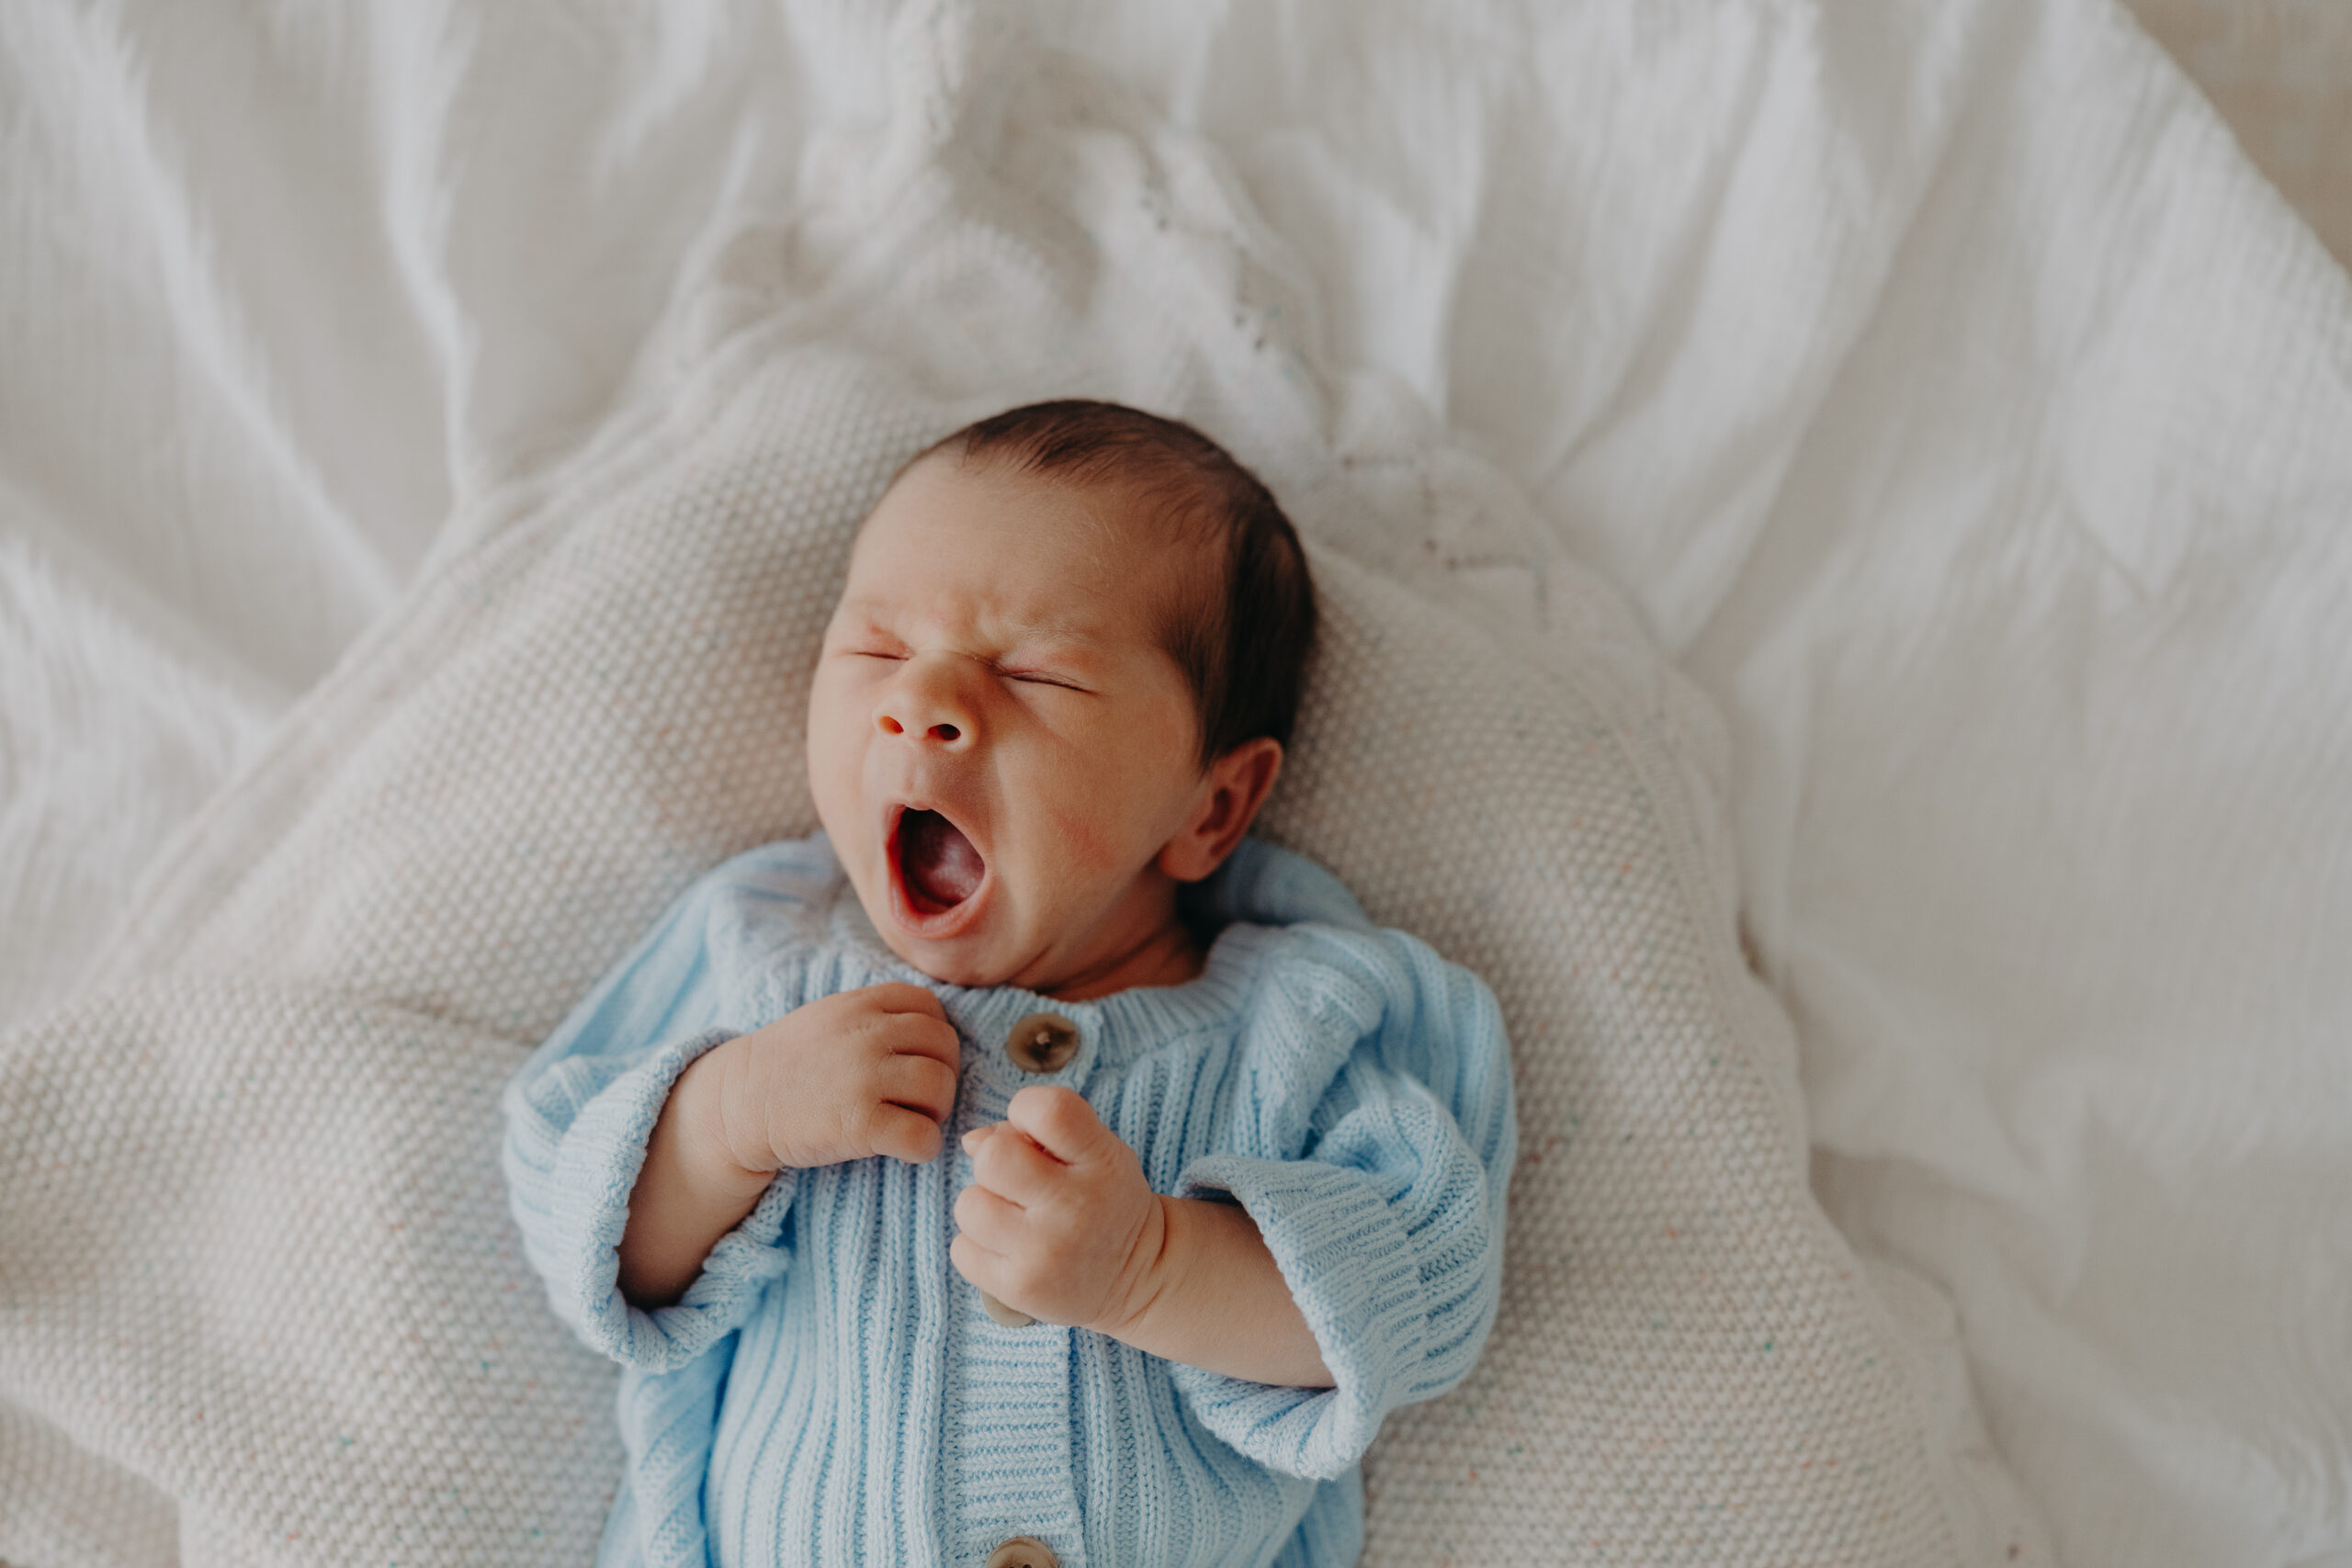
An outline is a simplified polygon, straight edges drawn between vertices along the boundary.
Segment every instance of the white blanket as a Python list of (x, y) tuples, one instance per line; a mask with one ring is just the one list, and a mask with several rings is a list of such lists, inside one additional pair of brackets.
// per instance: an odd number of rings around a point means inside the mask
[[(2352, 1283), (2352, 1115), (2341, 1043), (2352, 1013), (2352, 292), (2157, 52), (2106, 3), (1599, 5), (1535, 19), (1506, 6), (1106, 7), (1029, 29), (1014, 11), (912, 7), (892, 22), (714, 2), (629, 13), (516, 5), (260, 17), (223, 6), (0, 13), (0, 561), (7, 1002), (54, 998), (149, 852), (404, 581), (443, 515), (485, 528), (560, 455), (741, 321), (815, 301), (857, 232), (855, 192), (905, 177), (893, 68), (1056, 42), (1125, 82), (1128, 113), (1209, 138), (1279, 242), (1276, 338), (1366, 426), (1442, 418), (1493, 457), (1564, 542), (1615, 576), (1732, 720), (1748, 929), (1799, 1022), (1820, 1190), (1850, 1236), (1917, 1265), (1955, 1296), (1978, 1395), (2071, 1562), (2292, 1563), (2352, 1548), (2352, 1360), (2341, 1331)], [(1016, 332), (946, 312), (907, 332)]]

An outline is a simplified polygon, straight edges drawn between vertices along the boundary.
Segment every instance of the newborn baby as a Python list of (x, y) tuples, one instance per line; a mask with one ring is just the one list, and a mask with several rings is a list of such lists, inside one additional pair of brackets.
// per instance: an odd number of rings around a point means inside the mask
[(1299, 541), (1266, 490), (1189, 427), (1113, 405), (1066, 401), (1015, 410), (956, 433), (908, 465), (864, 524), (811, 688), (807, 759), (821, 833), (743, 853), (699, 881), (537, 1054), (509, 1090), (506, 1165), (516, 1217), (559, 1314), (624, 1369), (618, 1407), (628, 1464), (605, 1538), (604, 1562), (1144, 1568), (1351, 1564), (1363, 1541), (1358, 1461), (1389, 1409), (1442, 1393), (1468, 1372), (1495, 1314), (1514, 1121), (1504, 1032), (1487, 987), (1410, 936), (1376, 928), (1328, 873), (1245, 834), (1281, 772), (1316, 619)]

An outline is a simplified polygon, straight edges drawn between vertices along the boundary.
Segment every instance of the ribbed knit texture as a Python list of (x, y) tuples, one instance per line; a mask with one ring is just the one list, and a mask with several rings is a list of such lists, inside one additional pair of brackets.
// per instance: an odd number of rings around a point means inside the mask
[[(820, 835), (740, 854), (695, 885), (543, 1046), (509, 1089), (505, 1164), (526, 1247), (560, 1317), (625, 1369), (618, 1404), (629, 1466), (601, 1561), (656, 1564), (867, 1562), (967, 1568), (1015, 1534), (1045, 1540), (1065, 1565), (1345, 1568), (1361, 1550), (1363, 1500), (1354, 1468), (1390, 1409), (1442, 1393), (1469, 1371), (1494, 1318), (1500, 1281), (1503, 1201), (1516, 1141), (1500, 1014), (1487, 987), (1408, 934), (1374, 928), (1338, 881), (1297, 855), (1250, 840), (1200, 893), (1223, 926), (1196, 980), (1078, 1002), (932, 982), (888, 953)], [(1337, 1381), (1333, 1390), (1274, 1388), (1166, 1361), (1086, 1329), (998, 1326), (948, 1261), (952, 1201), (972, 1177), (959, 1133), (1001, 1119), (1012, 1094), (1034, 1082), (1074, 1088), (1139, 1156), (1156, 1191), (1239, 1200), (1265, 1235)], [(674, 1305), (646, 1314), (616, 1292), (616, 1247), (647, 1139), (677, 1074), (705, 1048), (823, 996), (887, 980), (922, 983), (939, 997), (965, 1047), (946, 1153), (920, 1167), (880, 1157), (781, 1174)], [(1080, 1049), (1058, 1072), (1032, 1075), (1009, 1059), (1003, 1043), (1019, 1019), (1050, 1009), (1077, 1024)]]

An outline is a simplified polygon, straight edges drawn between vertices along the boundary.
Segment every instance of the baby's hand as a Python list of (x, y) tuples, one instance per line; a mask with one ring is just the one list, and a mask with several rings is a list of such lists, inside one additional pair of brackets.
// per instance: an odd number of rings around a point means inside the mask
[(936, 997), (916, 985), (894, 982), (829, 995), (731, 1043), (718, 1100), (724, 1141), (730, 1155), (748, 1169), (803, 1168), (880, 1155), (917, 1163), (933, 1158), (944, 1145), (941, 1125), (953, 1109), (960, 1058), (959, 1042)]
[(1047, 1322), (1116, 1333), (1143, 1309), (1166, 1227), (1162, 1200), (1148, 1189), (1135, 1152), (1108, 1129), (1080, 1095), (1060, 1087), (1031, 1087), (1012, 1096), (1005, 1122), (971, 1129), (962, 1142), (974, 1159), (975, 1181), (957, 1197), (953, 1213), (962, 1232), (951, 1242), (951, 1262), (967, 1280), (1009, 1306)]

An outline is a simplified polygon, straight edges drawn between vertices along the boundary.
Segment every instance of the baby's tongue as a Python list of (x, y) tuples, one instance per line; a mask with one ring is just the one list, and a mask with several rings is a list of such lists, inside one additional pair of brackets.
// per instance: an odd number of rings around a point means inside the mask
[(985, 868), (981, 857), (962, 832), (936, 812), (908, 811), (900, 829), (900, 866), (908, 886), (924, 900), (942, 906), (953, 906), (970, 897), (981, 882)]

